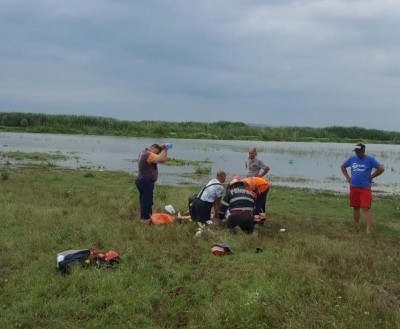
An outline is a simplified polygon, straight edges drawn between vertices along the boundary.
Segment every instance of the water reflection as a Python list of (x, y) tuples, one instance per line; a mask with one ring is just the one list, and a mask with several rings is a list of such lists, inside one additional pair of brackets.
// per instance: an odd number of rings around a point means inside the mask
[[(271, 184), (304, 188), (325, 189), (340, 192), (347, 192), (348, 186), (340, 170), (340, 166), (345, 159), (352, 154), (353, 144), (323, 143), (268, 142), (252, 141), (227, 141), (205, 140), (156, 139), (121, 137), (62, 135), (17, 133), (0, 133), (0, 151), (42, 152), (46, 153), (55, 152), (60, 152), (69, 158), (64, 161), (54, 161), (57, 165), (75, 168), (88, 167), (92, 170), (119, 170), (135, 174), (137, 169), (137, 160), (141, 150), (155, 142), (161, 143), (166, 142), (173, 142), (173, 149), (169, 152), (169, 156), (179, 160), (192, 161), (210, 161), (211, 175), (194, 177), (195, 166), (174, 166), (160, 165), (160, 170), (159, 184), (203, 184), (220, 169), (227, 171), (229, 177), (236, 174), (245, 175), (245, 161), (249, 147), (256, 147), (260, 158), (272, 168), (267, 176)], [(391, 193), (399, 193), (400, 173), (400, 147), (396, 145), (389, 145), (367, 144), (367, 153), (374, 156), (386, 167), (386, 171), (375, 180), (374, 190)], [(7, 161), (15, 165), (15, 160), (3, 158), (0, 161), (3, 165)]]

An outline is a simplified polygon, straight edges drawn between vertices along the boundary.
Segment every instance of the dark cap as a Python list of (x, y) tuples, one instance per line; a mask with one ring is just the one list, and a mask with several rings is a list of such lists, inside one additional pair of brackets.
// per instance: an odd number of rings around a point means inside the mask
[(366, 146), (365, 145), (360, 143), (361, 144), (358, 144), (356, 145), (354, 150), (352, 151), (365, 151)]

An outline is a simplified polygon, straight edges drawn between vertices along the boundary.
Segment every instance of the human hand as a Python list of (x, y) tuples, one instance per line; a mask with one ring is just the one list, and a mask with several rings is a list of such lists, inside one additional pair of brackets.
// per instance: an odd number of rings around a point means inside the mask
[(172, 144), (170, 143), (165, 143), (165, 149), (168, 150), (172, 148)]
[(212, 225), (215, 226), (220, 226), (220, 220), (217, 216), (213, 216), (212, 221)]

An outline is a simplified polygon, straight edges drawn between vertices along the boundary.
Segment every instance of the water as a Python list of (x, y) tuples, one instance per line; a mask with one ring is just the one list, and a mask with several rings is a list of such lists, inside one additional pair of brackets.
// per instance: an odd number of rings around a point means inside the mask
[[(202, 165), (211, 167), (211, 174), (194, 178), (195, 166), (175, 166), (159, 165), (159, 179), (158, 184), (202, 184), (215, 175), (217, 169), (224, 169), (227, 173), (229, 178), (234, 175), (245, 176), (245, 162), (249, 147), (256, 147), (259, 156), (271, 169), (266, 177), (272, 186), (277, 185), (305, 188), (333, 190), (339, 192), (347, 192), (348, 186), (341, 172), (340, 167), (344, 160), (353, 153), (354, 144), (275, 142), (203, 140), (164, 139), (159, 140), (143, 138), (96, 136), (64, 135), (17, 133), (0, 133), (0, 152), (18, 151), (25, 152), (43, 152), (48, 153), (59, 152), (69, 157), (66, 161), (53, 161), (58, 165), (73, 168), (89, 167), (93, 170), (118, 170), (135, 174), (137, 170), (137, 159), (143, 149), (154, 143), (172, 142), (173, 148), (168, 153), (169, 157), (187, 161), (200, 161), (209, 160), (209, 164)], [(399, 193), (400, 175), (400, 145), (367, 144), (367, 154), (374, 156), (385, 166), (386, 171), (376, 179), (372, 190), (387, 193)], [(14, 160), (3, 157), (0, 161), (1, 165), (8, 161), (12, 164), (17, 164)]]

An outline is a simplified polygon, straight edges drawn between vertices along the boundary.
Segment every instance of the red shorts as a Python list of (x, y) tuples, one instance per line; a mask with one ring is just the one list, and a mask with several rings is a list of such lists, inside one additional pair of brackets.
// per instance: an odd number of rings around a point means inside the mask
[(371, 188), (359, 188), (350, 186), (350, 192), (349, 197), (350, 203), (350, 207), (370, 208), (371, 207), (372, 197)]

